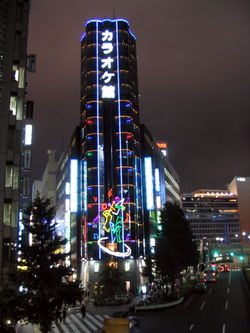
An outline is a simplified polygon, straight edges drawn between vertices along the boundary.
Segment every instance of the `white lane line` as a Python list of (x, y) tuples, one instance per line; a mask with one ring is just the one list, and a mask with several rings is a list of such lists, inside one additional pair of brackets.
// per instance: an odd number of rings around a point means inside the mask
[(210, 289), (209, 292), (210, 295), (212, 293), (212, 289)]
[(190, 332), (193, 328), (194, 326), (194, 324), (191, 324), (189, 328)]
[(231, 270), (229, 273), (229, 285), (231, 281)]
[(201, 311), (204, 307), (206, 302), (204, 301), (201, 306), (200, 309)]
[(230, 288), (228, 286), (227, 292), (229, 295)]
[(224, 324), (223, 324), (222, 333), (226, 333), (225, 332), (226, 325)]
[(228, 308), (228, 301), (226, 300), (225, 307), (226, 311)]

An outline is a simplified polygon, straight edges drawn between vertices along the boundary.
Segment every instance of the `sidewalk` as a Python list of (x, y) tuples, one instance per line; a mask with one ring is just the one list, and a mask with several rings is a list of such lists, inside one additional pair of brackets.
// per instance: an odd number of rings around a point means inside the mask
[[(86, 307), (86, 311), (90, 313), (90, 314), (109, 315), (110, 315), (115, 312), (120, 311), (124, 312), (129, 310), (129, 307), (133, 305), (132, 301), (129, 303), (120, 305), (106, 306), (102, 306), (98, 305), (97, 308), (95, 305), (94, 307), (93, 301), (90, 301)], [(78, 307), (71, 308), (70, 312), (71, 311), (76, 311), (80, 310), (80, 306), (76, 306)]]

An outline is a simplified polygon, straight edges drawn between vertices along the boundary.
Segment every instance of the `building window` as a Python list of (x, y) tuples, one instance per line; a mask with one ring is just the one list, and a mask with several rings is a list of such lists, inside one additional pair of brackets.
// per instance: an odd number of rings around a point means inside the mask
[(95, 273), (99, 272), (99, 266), (100, 266), (99, 262), (95, 262), (94, 265), (94, 272), (97, 272)]
[(30, 177), (28, 176), (24, 176), (23, 179), (23, 195), (28, 196), (29, 196), (30, 192)]
[(8, 226), (11, 226), (11, 203), (4, 203), (4, 224)]
[(19, 75), (18, 88), (22, 88), (21, 89), (25, 88), (25, 71), (24, 67), (20, 67), (19, 70)]
[(10, 99), (10, 111), (11, 111), (13, 116), (17, 115), (16, 114), (17, 106), (17, 97), (15, 96), (11, 96)]
[(24, 152), (23, 167), (26, 169), (30, 169), (31, 165), (31, 151), (29, 150), (25, 150)]
[(32, 141), (32, 125), (30, 124), (26, 124), (25, 127), (25, 145), (31, 145)]
[(130, 271), (130, 262), (129, 261), (125, 261), (125, 270), (126, 272)]

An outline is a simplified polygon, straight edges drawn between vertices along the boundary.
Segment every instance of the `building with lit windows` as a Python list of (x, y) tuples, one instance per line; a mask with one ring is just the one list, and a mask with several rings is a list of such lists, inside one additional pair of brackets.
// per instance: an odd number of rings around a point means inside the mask
[(69, 147), (66, 151), (62, 153), (58, 161), (58, 165), (56, 175), (57, 182), (56, 191), (56, 218), (58, 232), (62, 237), (67, 238), (68, 241), (64, 250), (71, 253), (70, 257), (67, 258), (66, 263), (74, 269), (76, 273), (76, 277), (80, 278), (82, 251), (82, 231), (80, 199), (80, 169), (81, 162), (80, 155), (80, 127), (77, 126), (71, 138)]
[(141, 149), (142, 153), (141, 157), (142, 165), (142, 177), (143, 199), (143, 210), (144, 232), (146, 251), (146, 255), (154, 256), (155, 250), (155, 240), (162, 230), (161, 217), (161, 211), (165, 203), (169, 201), (180, 205), (180, 200), (179, 177), (167, 158), (167, 146), (165, 142), (156, 142), (148, 129), (145, 125), (141, 125)]
[(28, 25), (30, 2), (27, 0), (8, 0), (0, 2), (0, 287), (9, 281), (8, 273), (15, 264), (17, 244), (21, 238), (22, 232), (22, 228), (21, 221), (23, 208), (30, 202), (30, 178), (31, 156), (32, 130), (33, 101), (25, 101), (26, 85), (27, 55), (27, 45)]
[(238, 199), (236, 195), (227, 190), (198, 190), (189, 194), (182, 194), (182, 208), (185, 214), (186, 219), (190, 222), (190, 226), (194, 236), (197, 241), (199, 240), (206, 239), (210, 250), (215, 249), (220, 250), (223, 254), (231, 250), (240, 250), (240, 244), (237, 236), (240, 230), (239, 218)]

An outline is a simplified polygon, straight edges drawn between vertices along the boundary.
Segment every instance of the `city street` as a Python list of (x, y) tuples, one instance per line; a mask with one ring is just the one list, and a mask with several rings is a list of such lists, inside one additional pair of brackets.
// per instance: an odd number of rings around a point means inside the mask
[(249, 299), (247, 296), (246, 286), (241, 271), (232, 271), (228, 273), (221, 273), (216, 284), (209, 285), (207, 293), (202, 295), (197, 295), (191, 303), (187, 307), (180, 309), (175, 309), (154, 313), (143, 314), (141, 322), (141, 333), (150, 333), (154, 332), (161, 333), (179, 333), (184, 332), (201, 333), (246, 333), (250, 332), (250, 327), (248, 317), (249, 311)]

